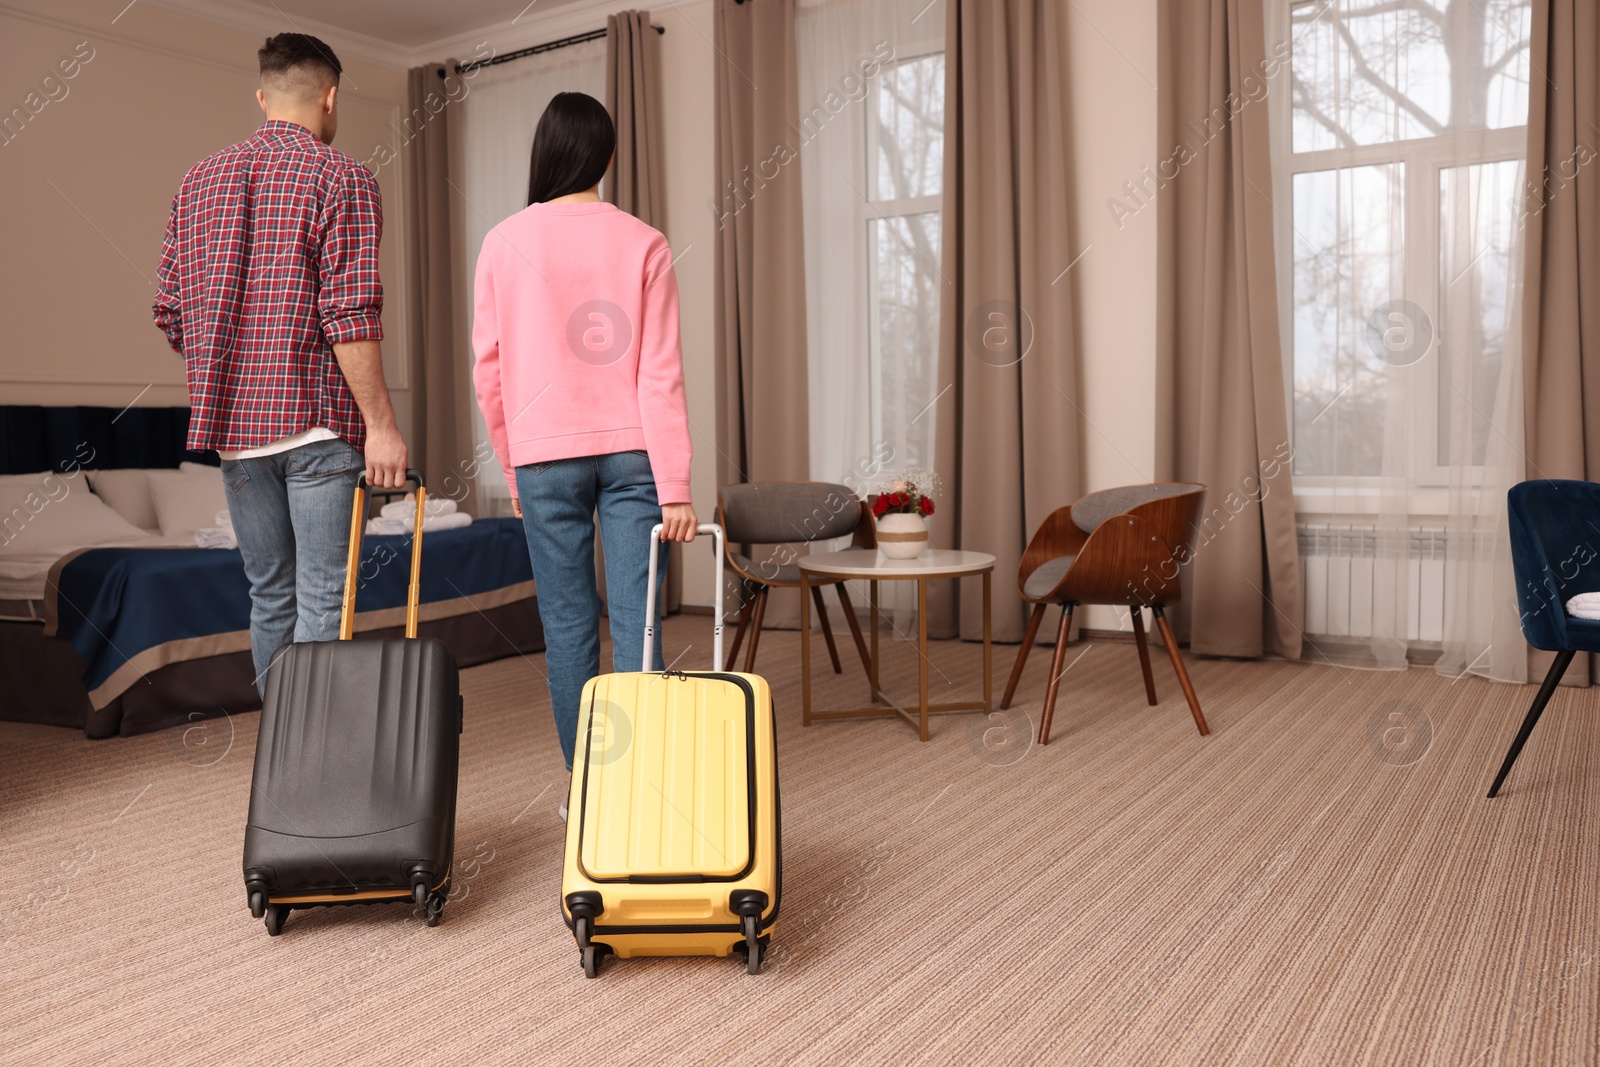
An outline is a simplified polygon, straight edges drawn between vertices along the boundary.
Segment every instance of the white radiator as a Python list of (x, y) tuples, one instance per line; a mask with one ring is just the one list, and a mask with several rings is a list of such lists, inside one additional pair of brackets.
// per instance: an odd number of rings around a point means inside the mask
[[(1307, 635), (1357, 638), (1373, 636), (1375, 604), (1380, 613), (1387, 603), (1406, 613), (1406, 640), (1417, 642), (1442, 642), (1446, 602), (1445, 564), (1448, 532), (1442, 527), (1413, 526), (1407, 532), (1407, 543), (1386, 547), (1380, 564), (1380, 535), (1388, 535), (1374, 523), (1304, 523), (1297, 526), (1304, 592), (1304, 630)], [(1394, 596), (1386, 596), (1381, 584), (1398, 581)]]

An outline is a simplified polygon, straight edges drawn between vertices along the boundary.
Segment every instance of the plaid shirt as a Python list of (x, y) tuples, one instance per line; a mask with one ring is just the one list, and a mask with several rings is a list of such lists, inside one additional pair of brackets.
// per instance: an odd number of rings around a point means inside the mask
[(382, 225), (381, 196), (374, 177), (356, 160), (323, 144), (317, 136), (294, 122), (266, 121), (253, 136), (201, 161), (188, 171), (174, 200), (163, 244), (153, 319), (184, 360), (191, 408), (188, 448), (244, 451), (316, 426), (327, 427), (361, 450), (367, 429), (333, 352), (332, 344), (381, 338), (382, 288), (377, 264)]

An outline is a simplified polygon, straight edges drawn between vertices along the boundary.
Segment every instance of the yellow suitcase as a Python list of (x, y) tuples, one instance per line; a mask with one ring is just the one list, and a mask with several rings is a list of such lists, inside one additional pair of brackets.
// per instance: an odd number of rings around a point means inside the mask
[[(657, 552), (651, 551), (643, 672), (602, 674), (589, 682), (582, 697), (568, 815), (562, 898), (563, 914), (578, 944), (586, 977), (595, 977), (605, 956), (743, 955), (748, 974), (758, 974), (777, 919), (781, 889), (781, 828), (772, 701), (766, 681), (757, 675), (725, 672), (651, 671)], [(722, 664), (722, 562), (725, 557), (722, 528), (709, 522), (698, 529), (712, 535), (718, 560), (713, 651), (715, 665)]]

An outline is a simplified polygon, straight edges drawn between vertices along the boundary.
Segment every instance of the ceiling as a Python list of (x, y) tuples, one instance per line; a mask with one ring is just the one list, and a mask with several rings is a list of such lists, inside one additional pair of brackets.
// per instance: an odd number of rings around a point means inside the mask
[(261, 0), (245, 0), (250, 6), (290, 23), (303, 19), (338, 28), (408, 50), (480, 30), (509, 27), (555, 11), (581, 5), (589, 0), (456, 0)]

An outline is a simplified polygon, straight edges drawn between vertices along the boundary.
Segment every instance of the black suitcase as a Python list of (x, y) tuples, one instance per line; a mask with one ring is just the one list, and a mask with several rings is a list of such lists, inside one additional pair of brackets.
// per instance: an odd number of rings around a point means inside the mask
[(436, 925), (449, 892), (463, 711), (456, 662), (441, 642), (416, 639), (424, 490), (419, 472), (407, 472), (417, 487), (417, 530), (413, 537), (405, 638), (353, 641), (354, 603), (367, 494), (364, 475), (356, 488), (339, 640), (287, 645), (272, 662), (266, 680), (242, 868), (251, 912), (276, 936), (291, 908), (393, 901), (412, 901), (429, 926)]

